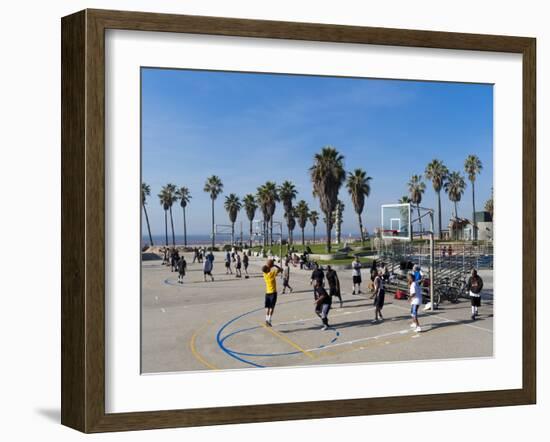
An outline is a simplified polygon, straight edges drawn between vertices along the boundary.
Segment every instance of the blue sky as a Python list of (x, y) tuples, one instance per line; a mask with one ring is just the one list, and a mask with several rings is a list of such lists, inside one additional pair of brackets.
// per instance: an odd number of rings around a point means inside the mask
[[(476, 182), (476, 208), (480, 211), (490, 195), (493, 178), (493, 90), (491, 85), (268, 74), (213, 72), (143, 68), (142, 73), (142, 179), (151, 186), (151, 196), (147, 204), (153, 234), (164, 233), (164, 215), (157, 196), (162, 185), (170, 182), (190, 189), (192, 195), (187, 220), (188, 235), (210, 233), (210, 198), (202, 191), (207, 177), (216, 173), (224, 182), (224, 192), (216, 202), (216, 223), (230, 224), (222, 203), (226, 195), (233, 192), (242, 197), (270, 179), (278, 184), (287, 179), (295, 183), (299, 198), (307, 201), (311, 209), (319, 210), (318, 202), (312, 197), (312, 188), (308, 173), (314, 154), (326, 145), (334, 145), (344, 156), (345, 170), (363, 168), (371, 178), (371, 193), (363, 213), (363, 221), (370, 233), (380, 224), (380, 204), (395, 202), (407, 192), (407, 183), (411, 175), (423, 173), (428, 162), (435, 158), (442, 159), (449, 169), (462, 171), (465, 158), (470, 154), (477, 154), (485, 167)], [(339, 194), (346, 206), (343, 228), (344, 235), (358, 232), (356, 215), (344, 186)], [(471, 217), (471, 189), (469, 182), (459, 207), (459, 215)], [(430, 182), (427, 186), (422, 205), (436, 208), (436, 197)], [(442, 192), (444, 226), (451, 215), (452, 204)], [(176, 234), (182, 233), (183, 224), (180, 205), (174, 207)], [(282, 220), (282, 207), (277, 207), (275, 220)], [(241, 211), (238, 220), (248, 225), (245, 213)]]

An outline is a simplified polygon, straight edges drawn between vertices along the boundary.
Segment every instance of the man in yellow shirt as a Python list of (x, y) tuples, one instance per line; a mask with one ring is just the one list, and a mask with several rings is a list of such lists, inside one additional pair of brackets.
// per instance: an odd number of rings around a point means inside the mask
[(279, 266), (275, 265), (273, 259), (268, 259), (266, 265), (264, 265), (262, 269), (263, 273), (263, 277), (266, 285), (265, 304), (266, 312), (266, 325), (270, 327), (272, 326), (271, 322), (272, 316), (277, 300), (276, 276), (283, 270)]

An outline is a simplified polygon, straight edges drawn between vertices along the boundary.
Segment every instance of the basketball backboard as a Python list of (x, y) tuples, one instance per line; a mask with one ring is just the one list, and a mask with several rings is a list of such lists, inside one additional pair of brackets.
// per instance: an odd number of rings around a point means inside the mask
[(385, 204), (381, 206), (381, 215), (382, 237), (383, 239), (404, 240), (409, 241), (412, 239), (411, 218), (411, 206), (408, 202), (403, 204)]

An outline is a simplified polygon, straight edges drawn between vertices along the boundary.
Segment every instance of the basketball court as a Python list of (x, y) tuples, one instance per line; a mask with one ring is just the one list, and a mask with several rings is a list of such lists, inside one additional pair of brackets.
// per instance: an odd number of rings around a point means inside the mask
[(208, 370), (242, 369), (357, 363), (378, 363), (416, 360), (482, 357), (491, 357), (493, 353), (493, 311), (492, 270), (481, 273), (485, 283), (480, 318), (474, 322), (470, 318), (470, 302), (463, 299), (458, 304), (442, 303), (435, 312), (422, 312), (419, 318), (423, 331), (417, 334), (410, 328), (409, 303), (405, 300), (396, 300), (387, 295), (383, 313), (386, 321), (374, 323), (374, 306), (366, 285), (368, 269), (363, 270), (363, 295), (351, 295), (351, 270), (339, 270), (339, 276), (343, 293), (343, 308), (339, 308), (339, 301), (335, 299), (329, 316), (330, 328), (323, 332), (321, 322), (314, 312), (312, 288), (309, 284), (310, 272), (292, 266), (290, 284), (294, 289), (293, 294), (281, 294), (282, 280), (278, 279), (279, 298), (273, 319), (273, 328), (265, 327), (264, 284), (260, 269), (265, 259), (252, 257), (250, 263), (250, 279), (226, 275), (223, 263), (223, 253), (217, 253), (214, 264), (214, 282), (203, 282), (202, 264), (192, 262), (192, 254), (186, 254), (188, 269), (184, 284), (177, 284), (177, 275), (159, 261), (144, 261), (142, 289), (142, 373), (151, 373)]

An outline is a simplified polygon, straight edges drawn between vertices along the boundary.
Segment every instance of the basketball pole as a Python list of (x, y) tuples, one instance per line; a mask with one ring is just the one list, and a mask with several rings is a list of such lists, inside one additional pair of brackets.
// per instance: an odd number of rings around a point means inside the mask
[(435, 271), (434, 267), (435, 249), (434, 242), (435, 244), (434, 237), (434, 214), (433, 210), (430, 210), (430, 220), (431, 224), (430, 233), (430, 311), (434, 312), (434, 282), (435, 276), (434, 271)]

